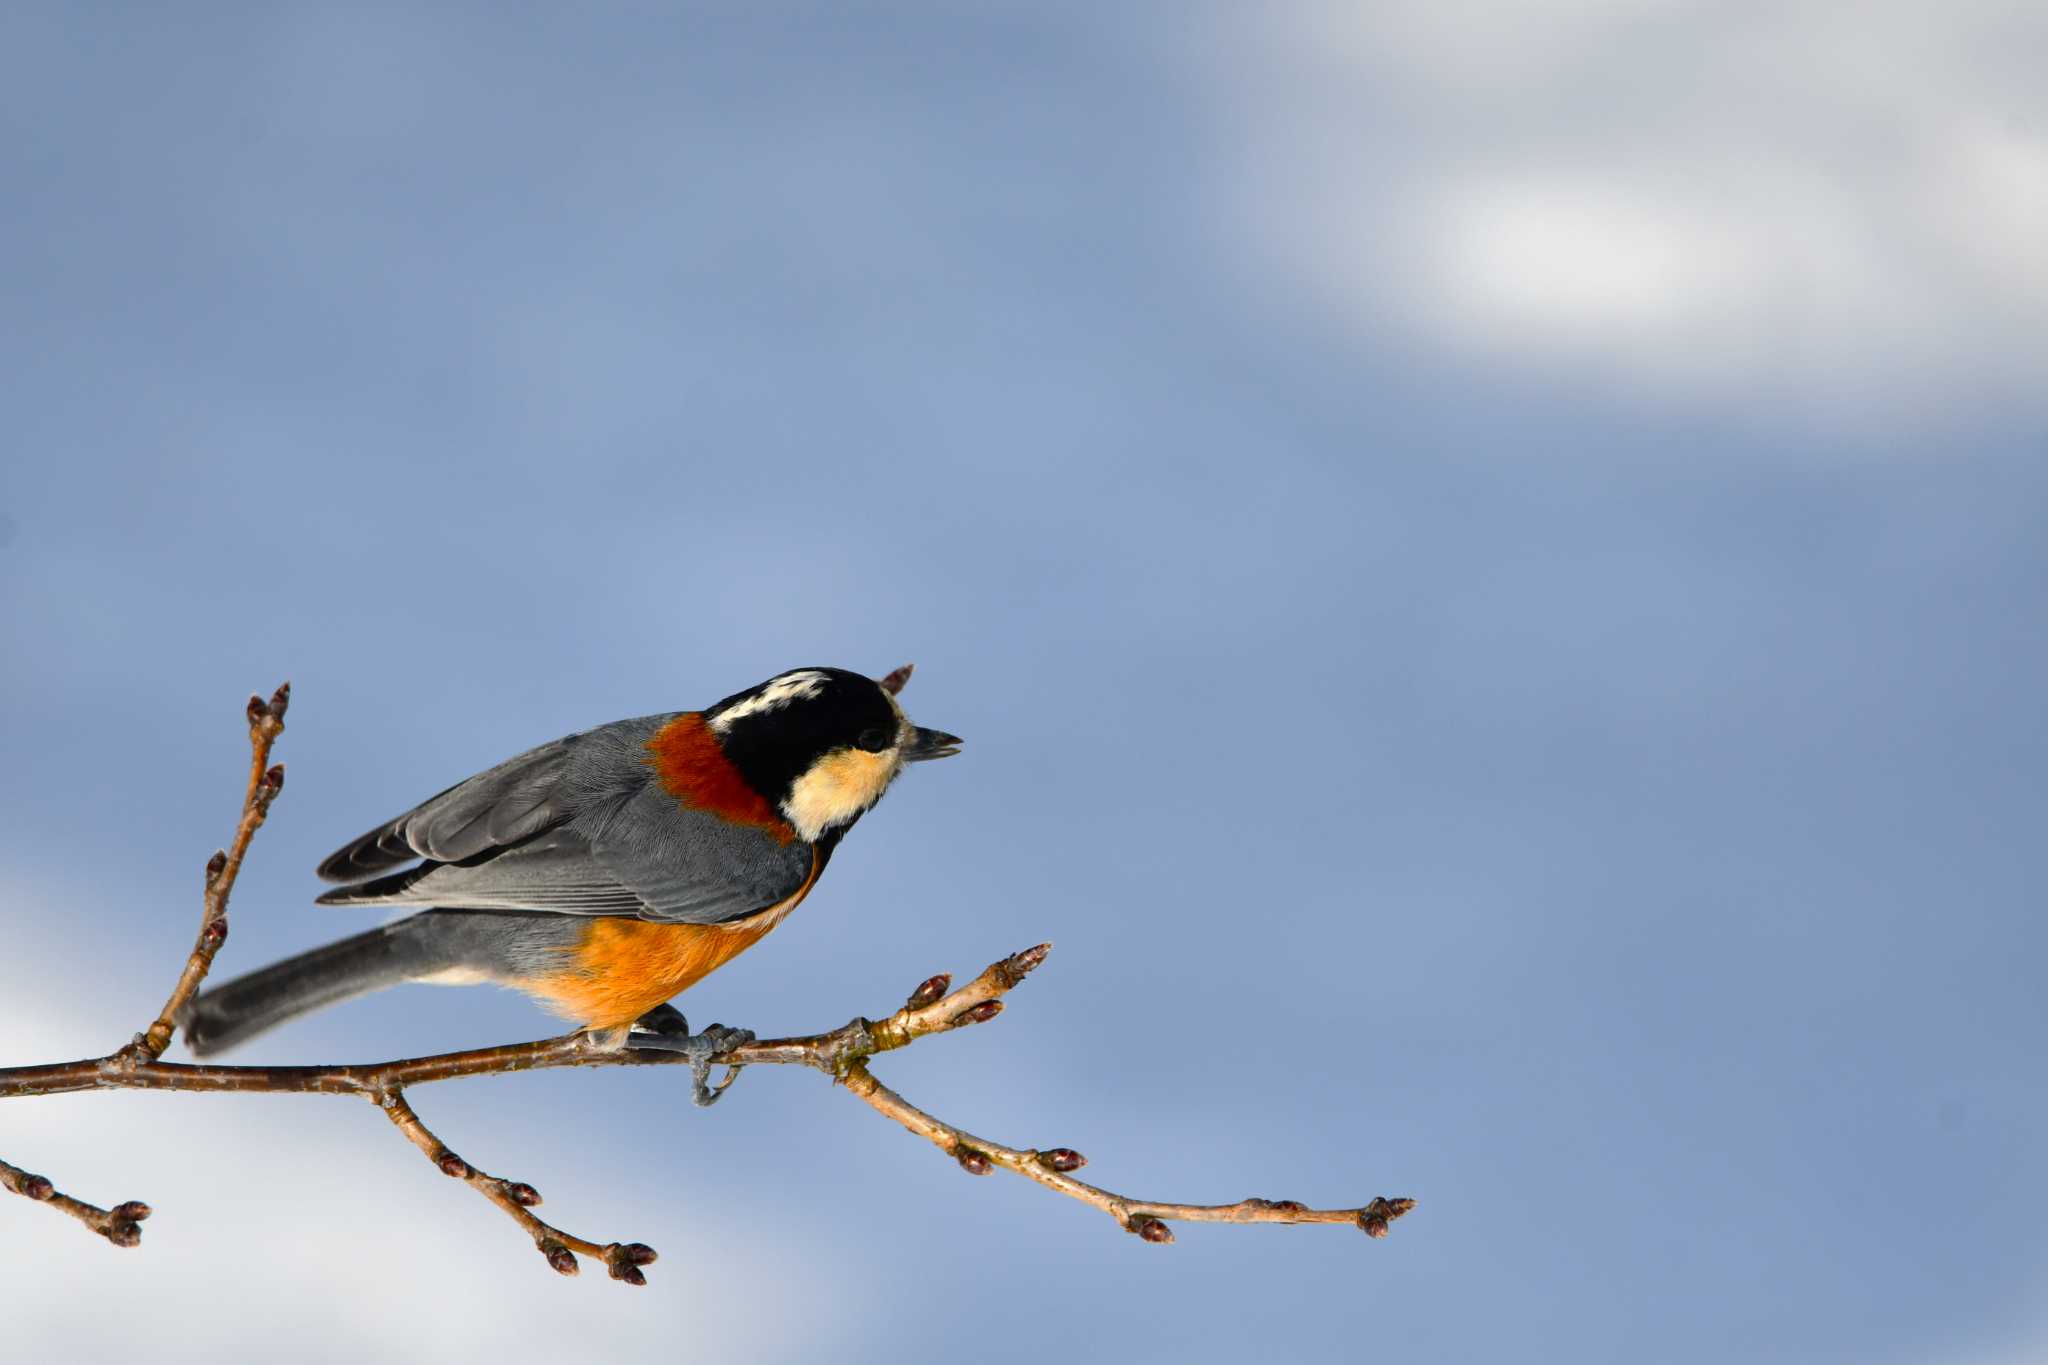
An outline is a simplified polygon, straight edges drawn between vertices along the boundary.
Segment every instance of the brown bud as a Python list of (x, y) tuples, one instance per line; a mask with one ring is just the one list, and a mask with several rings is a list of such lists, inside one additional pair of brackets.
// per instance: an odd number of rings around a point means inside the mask
[(963, 1170), (972, 1175), (983, 1176), (990, 1174), (993, 1168), (990, 1158), (984, 1153), (971, 1148), (961, 1147), (954, 1152), (956, 1160)]
[(1042, 964), (1049, 952), (1052, 945), (1047, 941), (1013, 955), (1012, 963), (1019, 974), (1028, 974)]
[(877, 681), (880, 686), (893, 695), (900, 693), (913, 674), (914, 665), (906, 664), (895, 669)]
[(46, 1176), (30, 1174), (23, 1177), (20, 1186), (20, 1194), (33, 1201), (46, 1201), (54, 1196), (55, 1192), (53, 1183)]
[(1307, 1212), (1306, 1205), (1299, 1201), (1289, 1199), (1272, 1202), (1270, 1206), (1274, 1211), (1291, 1215)]
[(631, 1243), (620, 1246), (618, 1254), (622, 1260), (634, 1265), (645, 1265), (654, 1263), (658, 1258), (657, 1252), (650, 1246), (640, 1243)]
[(506, 1193), (514, 1202), (522, 1207), (530, 1208), (539, 1206), (543, 1201), (541, 1196), (535, 1188), (523, 1182), (512, 1182), (506, 1186)]
[(106, 1229), (105, 1236), (115, 1247), (132, 1248), (138, 1246), (141, 1238), (141, 1229), (135, 1222), (126, 1220), (116, 1220)]
[(436, 1158), (436, 1164), (443, 1173), (451, 1178), (466, 1179), (472, 1174), (472, 1169), (466, 1161), (453, 1152), (444, 1149)]
[(282, 720), (288, 708), (291, 694), (291, 684), (287, 680), (275, 690), (269, 702), (269, 711), (273, 717)]
[(209, 885), (217, 880), (224, 873), (227, 862), (227, 855), (225, 850), (217, 850), (208, 861), (205, 872), (206, 880)]
[(147, 1220), (153, 1212), (152, 1207), (142, 1201), (126, 1201), (111, 1210), (111, 1215), (116, 1219), (135, 1222)]
[(634, 1286), (645, 1286), (646, 1281), (645, 1275), (638, 1266), (625, 1263), (614, 1263), (609, 1270), (612, 1278)]
[(259, 724), (266, 714), (266, 706), (264, 698), (257, 694), (252, 693), (246, 705), (246, 713), (249, 724), (253, 726)]
[(916, 987), (906, 1002), (906, 1007), (913, 1010), (924, 1008), (943, 998), (950, 986), (951, 978), (950, 973), (940, 973), (927, 979)]
[(1390, 1222), (1401, 1217), (1415, 1206), (1416, 1201), (1410, 1198), (1389, 1199), (1382, 1197), (1377, 1197), (1356, 1214), (1360, 1228), (1369, 1236), (1377, 1239), (1387, 1237)]
[(552, 1269), (565, 1276), (574, 1276), (580, 1273), (580, 1267), (573, 1253), (561, 1242), (550, 1239), (541, 1244), (540, 1249)]
[(1131, 1218), (1130, 1229), (1148, 1243), (1159, 1244), (1171, 1244), (1174, 1240), (1174, 1236), (1169, 1226), (1164, 1222), (1148, 1215), (1138, 1215)]
[(224, 941), (228, 934), (228, 920), (226, 915), (223, 913), (210, 919), (203, 930), (203, 939), (208, 946), (216, 948)]
[(1083, 1168), (1087, 1163), (1086, 1157), (1072, 1148), (1057, 1148), (1040, 1152), (1038, 1159), (1045, 1165), (1056, 1172), (1067, 1173)]
[(1001, 1013), (1004, 1007), (1003, 1002), (999, 1000), (989, 1000), (971, 1007), (954, 1016), (950, 1023), (955, 1026), (983, 1023), (991, 1020)]
[(264, 776), (264, 782), (270, 788), (273, 795), (281, 791), (284, 784), (285, 770), (282, 764), (277, 764), (269, 768)]

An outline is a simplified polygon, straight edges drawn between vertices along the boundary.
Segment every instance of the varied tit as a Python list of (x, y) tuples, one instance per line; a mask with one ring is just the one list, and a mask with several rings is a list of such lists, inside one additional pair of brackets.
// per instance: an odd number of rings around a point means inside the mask
[(833, 667), (787, 671), (703, 710), (618, 721), (542, 745), (461, 783), (344, 846), (319, 866), (320, 877), (347, 884), (318, 898), (325, 905), (423, 907), (422, 912), (246, 975), (201, 994), (181, 1021), (194, 1054), (209, 1055), (311, 1009), (402, 982), (495, 983), (524, 991), (610, 1047), (651, 1047), (688, 1054), (697, 1065), (699, 1103), (709, 1102), (702, 1075), (710, 1057), (752, 1035), (715, 1026), (695, 1036), (667, 1001), (769, 933), (812, 890), (841, 838), (881, 797), (906, 763), (955, 755), (960, 739), (911, 724), (897, 699), (912, 670), (906, 666), (879, 680)]

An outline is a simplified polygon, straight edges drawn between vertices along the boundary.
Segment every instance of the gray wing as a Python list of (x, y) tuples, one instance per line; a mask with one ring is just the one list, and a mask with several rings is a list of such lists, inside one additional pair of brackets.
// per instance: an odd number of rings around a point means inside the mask
[[(570, 757), (547, 758), (547, 745), (468, 781), (350, 845), (322, 865), (343, 871), (366, 864), (385, 868), (433, 848), (450, 857), (430, 856), (421, 866), (323, 894), (321, 904), (538, 911), (572, 915), (629, 916), (658, 922), (713, 923), (739, 918), (778, 903), (799, 892), (823, 858), (803, 841), (781, 842), (770, 832), (683, 807), (664, 791), (636, 752), (648, 725), (632, 721), (556, 742), (573, 747)], [(499, 791), (505, 814), (490, 798)]]
[(444, 791), (337, 850), (318, 866), (317, 875), (330, 882), (358, 882), (424, 857), (440, 862), (455, 862), (519, 842), (566, 821), (570, 816), (564, 779), (572, 752), (589, 732), (580, 732), (532, 749)]

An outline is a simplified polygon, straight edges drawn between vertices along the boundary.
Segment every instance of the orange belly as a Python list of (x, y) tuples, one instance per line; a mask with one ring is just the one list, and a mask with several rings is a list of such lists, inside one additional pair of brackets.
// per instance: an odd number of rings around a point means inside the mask
[(631, 919), (593, 918), (579, 943), (567, 953), (572, 965), (561, 971), (520, 981), (519, 987), (543, 1001), (555, 1013), (594, 1030), (624, 1027), (687, 988), (763, 937), (781, 916), (771, 911), (721, 925), (659, 924)]
[(540, 1000), (555, 1013), (596, 1031), (627, 1027), (656, 1006), (672, 998), (765, 936), (809, 894), (823, 868), (815, 848), (808, 877), (788, 899), (742, 919), (711, 925), (659, 923), (623, 918), (592, 918), (575, 946), (565, 951), (567, 963), (562, 969), (510, 983)]

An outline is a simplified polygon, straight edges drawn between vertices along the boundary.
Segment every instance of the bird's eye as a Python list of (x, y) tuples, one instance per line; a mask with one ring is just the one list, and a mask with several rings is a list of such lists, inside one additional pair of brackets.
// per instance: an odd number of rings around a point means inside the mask
[(863, 731), (856, 742), (860, 749), (870, 752), (879, 752), (889, 747), (893, 739), (893, 731), (877, 726)]

